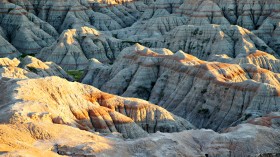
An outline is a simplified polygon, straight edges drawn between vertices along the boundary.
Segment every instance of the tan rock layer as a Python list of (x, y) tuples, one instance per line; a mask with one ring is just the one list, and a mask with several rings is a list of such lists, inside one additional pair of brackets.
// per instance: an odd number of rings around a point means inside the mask
[(217, 130), (225, 128), (238, 121), (239, 123), (248, 118), (265, 114), (274, 111), (279, 111), (279, 98), (280, 94), (279, 81), (279, 74), (248, 64), (240, 64), (242, 65), (223, 63), (201, 61), (193, 56), (187, 55), (180, 51), (174, 54), (166, 54), (167, 50), (157, 49), (149, 49), (139, 45), (125, 49), (121, 52), (120, 56), (112, 66), (103, 66), (93, 61), (83, 81), (84, 83), (91, 84), (107, 92), (124, 96), (142, 98), (161, 106), (175, 114), (185, 118), (194, 124), (198, 127), (205, 127)]
[[(135, 138), (145, 136), (149, 133), (159, 131), (169, 132), (180, 131), (193, 128), (193, 126), (185, 120), (176, 116), (175, 116), (162, 108), (141, 100), (137, 99), (122, 98), (104, 93), (92, 87), (76, 83), (71, 83), (57, 77), (48, 77), (50, 78), (34, 79), (29, 79), (16, 82), (12, 80), (5, 82), (2, 78), (1, 87), (10, 96), (14, 96), (14, 98), (5, 97), (5, 102), (1, 103), (1, 108), (5, 108), (12, 106), (13, 110), (5, 110), (1, 111), (1, 114), (6, 114), (5, 118), (1, 122), (19, 123), (20, 122), (43, 122), (68, 125), (89, 131), (95, 131), (105, 133), (120, 132), (126, 138)], [(12, 86), (10, 90), (5, 90), (10, 83), (18, 86), (19, 87)]]

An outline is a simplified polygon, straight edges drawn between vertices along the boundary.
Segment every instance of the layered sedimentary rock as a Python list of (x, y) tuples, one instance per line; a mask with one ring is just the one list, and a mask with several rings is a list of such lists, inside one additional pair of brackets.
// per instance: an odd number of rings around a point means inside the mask
[(267, 17), (272, 16), (278, 13), (280, 6), (279, 1), (275, 0), (270, 0), (266, 1), (258, 0), (255, 1), (251, 0), (238, 0), (240, 1), (232, 0), (206, 0), (208, 1), (201, 0), (197, 1), (191, 0), (186, 0), (179, 8), (176, 12), (183, 15), (191, 17), (195, 22), (199, 21), (201, 22), (197, 24), (209, 23), (222, 24), (226, 24), (222, 22), (224, 21), (232, 24), (236, 24), (240, 26), (251, 30), (255, 30), (264, 23)]
[(179, 26), (187, 24), (187, 18), (179, 16), (162, 16), (162, 13), (160, 12), (158, 17), (157, 18), (154, 14), (155, 17), (148, 20), (141, 20), (135, 23), (130, 27), (124, 29), (113, 31), (112, 31), (115, 36), (120, 39), (126, 40), (134, 42), (141, 42), (142, 39), (152, 38), (149, 40), (157, 40), (163, 36), (165, 34), (171, 30)]
[[(4, 9), (4, 16), (7, 16), (6, 19), (12, 19), (22, 13), (21, 20), (16, 21), (14, 25), (20, 26), (24, 23), (28, 23), (29, 18), (36, 19), (35, 23), (40, 23), (40, 29), (41, 33), (34, 32), (25, 33), (27, 38), (33, 44), (28, 44), (24, 46), (20, 45), (19, 38), (23, 36), (18, 36), (16, 41), (11, 43), (20, 51), (31, 51), (26, 53), (36, 53), (43, 47), (49, 46), (52, 40), (50, 36), (56, 37), (57, 33), (47, 24), (43, 23), (34, 16), (35, 15), (52, 25), (57, 31), (62, 32), (67, 29), (72, 28), (78, 29), (83, 26), (93, 26), (99, 30), (109, 31), (112, 30), (119, 30), (112, 33), (117, 37), (132, 42), (138, 42), (142, 43), (143, 38), (153, 43), (164, 34), (179, 26), (184, 24), (193, 25), (198, 25), (213, 24), (226, 25), (235, 24), (253, 31), (268, 45), (276, 52), (279, 53), (279, 42), (277, 34), (279, 28), (278, 24), (279, 18), (279, 4), (276, 0), (264, 1), (232, 1), (225, 0), (219, 1), (195, 1), (191, 0), (185, 1), (166, 1), (158, 0), (154, 2), (148, 1), (141, 1), (137, 2), (127, 1), (65, 1), (59, 2), (51, 0), (45, 1), (3, 1)], [(36, 35), (40, 34), (40, 39), (43, 35), (44, 42), (27, 35), (31, 33)], [(19, 33), (15, 34), (22, 34), (12, 26), (8, 32), (14, 31)], [(10, 25), (4, 19), (3, 27)], [(14, 38), (16, 35), (8, 35), (9, 38)], [(33, 21), (32, 19), (29, 27), (25, 29), (29, 30)], [(13, 13), (13, 8), (16, 8), (17, 13)], [(161, 44), (157, 46), (166, 46), (171, 49), (169, 46)], [(147, 46), (156, 46), (153, 44), (147, 44)], [(23, 15), (27, 14), (27, 20)], [(261, 47), (256, 49), (264, 50)], [(200, 52), (207, 54), (208, 52)]]
[(142, 2), (138, 2), (132, 3), (124, 1), (74, 1), (70, 0), (60, 1), (49, 0), (45, 1), (23, 1), (13, 0), (12, 3), (20, 6), (33, 13), (43, 20), (50, 24), (60, 32), (64, 31), (65, 29), (69, 29), (74, 28), (78, 25), (92, 25), (101, 30), (113, 30), (118, 29), (129, 26), (134, 23), (141, 14), (140, 13), (145, 6)]
[(247, 123), (250, 123), (256, 125), (264, 126), (277, 129), (280, 129), (280, 113), (278, 112), (273, 112), (268, 114), (263, 116), (264, 117), (259, 117), (254, 119), (248, 120)]
[(94, 58), (99, 60), (104, 63), (112, 63), (116, 58), (121, 50), (131, 44), (127, 42), (117, 39), (107, 34), (99, 32), (95, 29), (88, 27), (79, 27), (81, 28), (67, 30), (63, 33), (58, 40), (49, 47), (44, 48), (37, 56), (39, 58), (45, 61), (51, 61), (59, 65), (66, 70), (77, 70), (85, 69), (89, 63), (89, 59)]
[(168, 48), (175, 52), (181, 50), (197, 57), (201, 59), (207, 60), (211, 58), (219, 58), (218, 54), (219, 55), (226, 55), (231, 58), (237, 58), (245, 56), (255, 52), (258, 50), (264, 51), (273, 54), (277, 56), (273, 50), (263, 41), (251, 32), (241, 27), (237, 26), (210, 25), (197, 26), (191, 25), (184, 25), (176, 28), (171, 31), (158, 40), (144, 40), (140, 42), (150, 47)]
[[(0, 25), (6, 35), (6, 40), (12, 44), (19, 52), (26, 54), (36, 53), (40, 51), (44, 47), (49, 45), (55, 41), (55, 37), (58, 35), (55, 29), (50, 25), (46, 22), (40, 19), (33, 14), (28, 12), (22, 8), (14, 4), (9, 3), (5, 2), (0, 2), (1, 6)], [(14, 52), (14, 50), (10, 52)]]
[(34, 73), (35, 73), (41, 77), (53, 76), (57, 76), (63, 78), (64, 78), (71, 81), (74, 79), (66, 73), (61, 67), (56, 64), (52, 62), (43, 62), (38, 59), (34, 57), (28, 56), (27, 56), (21, 60), (19, 67), (23, 68), (24, 69), (29, 70)]
[(220, 61), (225, 62), (237, 64), (251, 64), (256, 65), (256, 66), (261, 68), (266, 69), (273, 72), (278, 73), (280, 72), (279, 66), (280, 62), (279, 59), (275, 58), (273, 55), (260, 51), (256, 51), (256, 52), (249, 55), (233, 59), (228, 57), (229, 56), (220, 57), (222, 58), (217, 60), (222, 60)]
[(105, 151), (111, 148), (114, 142), (104, 137), (99, 136), (99, 135), (68, 126), (62, 125), (44, 123), (36, 123), (14, 124), (15, 125), (7, 124), (6, 125), (2, 124), (0, 126), (0, 138), (1, 144), (0, 146), (1, 156), (35, 156), (33, 157), (41, 156), (58, 157), (62, 155), (89, 155), (90, 153), (95, 154)]
[(126, 138), (133, 138), (146, 136), (147, 132), (152, 133), (157, 131), (170, 132), (180, 131), (193, 128), (193, 126), (185, 120), (174, 115), (162, 108), (145, 101), (133, 98), (123, 98), (104, 93), (93, 87), (77, 83), (70, 83), (63, 79), (56, 77), (46, 77), (48, 78), (18, 80), (2, 78), (0, 85), (6, 95), (4, 95), (1, 103), (0, 120), (1, 123), (16, 123), (20, 122), (24, 123), (31, 122), (45, 122), (53, 124), (63, 124), (89, 131), (95, 131), (104, 133), (119, 132)]
[(8, 42), (5, 38), (6, 38), (6, 33), (5, 35), (4, 30), (3, 32), (1, 26), (0, 28), (0, 56), (1, 58), (6, 57), (12, 58), (17, 57), (21, 55), (15, 47)]
[(248, 124), (229, 129), (226, 133), (219, 134), (211, 130), (193, 130), (176, 133), (157, 133), (145, 138), (139, 139), (132, 141), (125, 141), (115, 136), (103, 137), (96, 134), (76, 129), (75, 128), (63, 125), (52, 125), (45, 123), (30, 123), (28, 124), (6, 125), (0, 125), (0, 138), (1, 144), (0, 151), (2, 151), (4, 156), (16, 156), (20, 155), (39, 156), (43, 156), (47, 155), (51, 157), (64, 155), (71, 156), (141, 156), (145, 157), (152, 156), (184, 156), (186, 153), (189, 156), (274, 156), (279, 155), (279, 142), (280, 138), (279, 131), (274, 129), (270, 129), (266, 127), (250, 125)]
[(82, 82), (93, 85), (101, 90), (118, 95), (141, 98), (161, 106), (175, 114), (187, 119), (196, 126), (210, 128), (216, 130), (220, 130), (233, 124), (237, 121), (241, 122), (249, 118), (263, 115), (273, 111), (279, 111), (280, 107), (279, 96), (279, 74), (263, 69), (251, 64), (231, 64), (215, 62), (205, 62), (183, 52), (179, 51), (174, 54), (170, 51), (166, 49), (149, 49), (140, 45), (136, 45), (122, 51), (115, 63), (111, 66), (103, 66), (100, 62), (93, 60), (85, 77)]
[(3, 77), (8, 78), (21, 79), (32, 78), (36, 78), (40, 77), (36, 74), (28, 70), (23, 69), (18, 67), (20, 63), (20, 61), (19, 60), (15, 58), (12, 60), (8, 58), (0, 58), (0, 78), (4, 78)]
[(258, 28), (259, 29), (253, 32), (260, 37), (262, 39), (273, 49), (279, 54), (280, 54), (280, 41), (279, 37), (280, 31), (280, 24), (279, 26), (280, 20), (280, 13), (276, 13), (278, 14), (272, 14), (271, 16), (267, 17), (265, 21), (264, 20), (263, 24)]
[(30, 78), (35, 78), (51, 76), (58, 76), (62, 78), (65, 78), (71, 81), (74, 79), (66, 73), (63, 69), (54, 63), (50, 62), (43, 62), (38, 59), (35, 58), (30, 56), (26, 56), (26, 57), (19, 60), (15, 58), (12, 60), (8, 58), (0, 58), (0, 72), (1, 76), (0, 77), (15, 78), (23, 79)]
[[(280, 64), (279, 60), (280, 48), (280, 13), (280, 2), (276, 0), (144, 0), (137, 1), (120, 0), (1, 0), (0, 7), (0, 67), (0, 156), (7, 156), (173, 156), (279, 156), (280, 126), (280, 103), (279, 98), (280, 88)], [(78, 80), (84, 72), (83, 84), (68, 81)], [(213, 130), (188, 130), (195, 128), (208, 128)], [(35, 54), (39, 59), (24, 55)], [(137, 44), (131, 47), (134, 43), (139, 43), (149, 48)], [(180, 132), (178, 133), (159, 133), (161, 132)], [(75, 78), (70, 77), (65, 70)]]

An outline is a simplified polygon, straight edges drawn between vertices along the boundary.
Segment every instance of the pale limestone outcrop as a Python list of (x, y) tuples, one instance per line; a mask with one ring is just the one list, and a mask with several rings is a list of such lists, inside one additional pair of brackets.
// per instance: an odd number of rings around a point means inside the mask
[[(111, 139), (103, 137), (97, 134), (77, 129), (69, 126), (53, 124), (45, 123), (36, 123), (14, 124), (0, 124), (0, 137), (1, 145), (0, 149), (1, 153), (1, 157), (12, 156), (25, 156), (36, 157), (40, 156), (59, 157), (63, 155), (90, 155), (90, 153), (95, 154), (112, 149), (115, 142), (111, 137)], [(69, 149), (67, 152), (63, 152), (68, 148)]]
[(6, 58), (1, 58), (0, 61), (0, 67), (9, 66), (13, 67), (17, 67), (20, 63), (20, 61), (19, 60), (15, 58), (11, 60), (12, 59)]
[(8, 58), (0, 58), (0, 78), (4, 78), (2, 77), (8, 78), (21, 79), (34, 78), (38, 78), (39, 76), (32, 72), (28, 70), (23, 69), (18, 67), (20, 63), (20, 61), (19, 60), (15, 58), (12, 60)]
[(61, 67), (56, 64), (52, 62), (43, 62), (36, 58), (31, 56), (26, 56), (25, 58), (21, 59), (19, 67), (23, 68), (24, 69), (28, 70), (34, 73), (35, 73), (41, 77), (54, 76), (56, 76), (67, 79), (68, 80), (73, 81), (73, 78), (66, 73)]
[(220, 130), (229, 126), (236, 121), (242, 121), (253, 117), (257, 117), (273, 111), (279, 111), (280, 107), (279, 96), (279, 74), (258, 67), (251, 64), (231, 64), (215, 62), (206, 62), (198, 59), (181, 51), (174, 54), (170, 51), (166, 49), (149, 49), (139, 45), (124, 49), (115, 63), (111, 66), (103, 66), (99, 61), (93, 61), (89, 69), (82, 82), (93, 85), (101, 90), (118, 95), (141, 98), (161, 106), (175, 114), (185, 118), (198, 127), (204, 127), (216, 130)]
[(54, 43), (49, 47), (44, 48), (36, 57), (37, 57), (45, 61), (51, 61), (59, 65), (66, 70), (81, 70), (86, 68), (91, 58), (95, 58), (99, 60), (104, 63), (112, 63), (116, 58), (121, 50), (131, 44), (121, 40), (115, 38), (105, 33), (100, 32), (95, 29), (88, 27), (79, 27), (81, 28), (67, 30), (61, 35), (57, 42)]
[(44, 77), (51, 76), (58, 76), (62, 78), (65, 78), (71, 81), (75, 80), (70, 76), (60, 67), (54, 63), (50, 62), (43, 62), (38, 59), (35, 58), (30, 56), (26, 56), (26, 57), (19, 60), (15, 58), (12, 60), (8, 58), (0, 58), (0, 77), (15, 78), (21, 79), (34, 78)]
[(95, 131), (104, 133), (119, 132), (126, 138), (135, 138), (145, 136), (149, 133), (152, 133), (157, 131), (170, 132), (180, 131), (193, 128), (191, 124), (185, 120), (174, 115), (162, 108), (145, 101), (133, 98), (123, 98), (109, 94), (104, 93), (93, 87), (77, 83), (72, 83), (58, 77), (45, 77), (47, 78), (18, 80), (2, 78), (0, 85), (7, 95), (3, 97), (3, 102), (1, 105), (2, 111), (0, 111), (0, 123), (20, 123), (34, 122), (34, 121), (68, 125), (88, 131)]

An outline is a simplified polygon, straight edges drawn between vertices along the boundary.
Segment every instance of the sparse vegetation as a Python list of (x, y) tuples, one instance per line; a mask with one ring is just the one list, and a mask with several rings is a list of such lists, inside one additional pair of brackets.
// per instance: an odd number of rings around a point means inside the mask
[(84, 75), (84, 71), (82, 70), (69, 70), (68, 72), (67, 70), (68, 75), (69, 75), (73, 77), (75, 81), (80, 81), (83, 75)]
[(201, 94), (205, 94), (207, 91), (207, 89), (203, 89), (201, 92)]
[(35, 54), (23, 54), (19, 56), (19, 59), (22, 59), (26, 57), (26, 56), (30, 56), (35, 57)]
[(137, 43), (142, 45), (143, 44), (137, 41), (133, 41), (125, 40), (121, 42), (124, 43), (133, 44), (137, 44)]
[(37, 69), (32, 67), (26, 67), (32, 72), (37, 73)]
[(209, 114), (210, 113), (209, 109), (205, 108), (202, 108), (198, 110), (198, 113), (201, 114)]

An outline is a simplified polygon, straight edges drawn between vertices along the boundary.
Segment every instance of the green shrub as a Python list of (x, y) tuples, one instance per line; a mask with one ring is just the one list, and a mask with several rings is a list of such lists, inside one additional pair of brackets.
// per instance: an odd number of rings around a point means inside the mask
[(198, 113), (201, 114), (209, 114), (210, 113), (209, 109), (205, 108), (202, 108), (198, 110)]
[(66, 72), (68, 73), (67, 74), (73, 77), (75, 81), (77, 81), (81, 80), (82, 76), (83, 78), (84, 72), (83, 70), (70, 70)]

